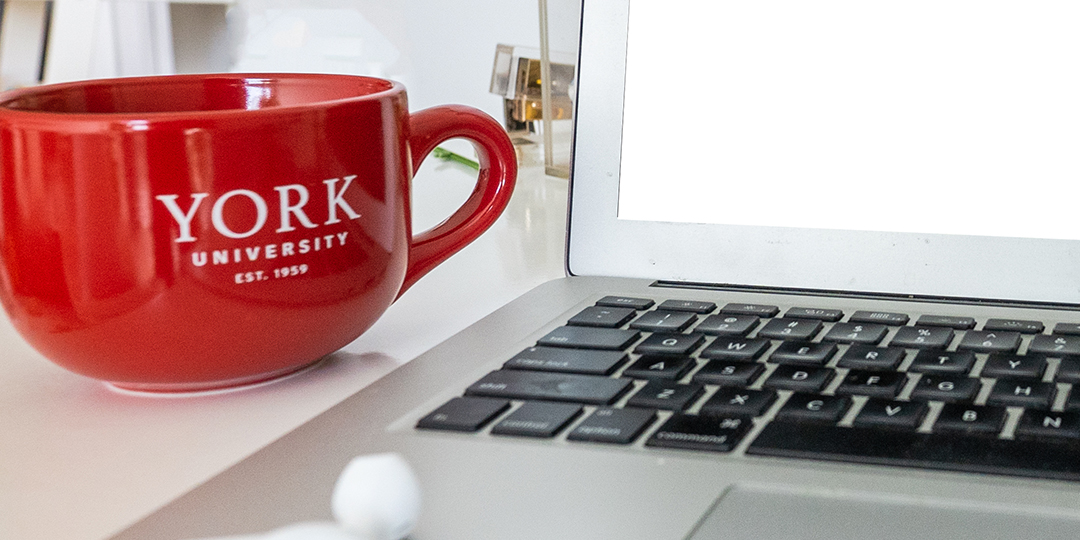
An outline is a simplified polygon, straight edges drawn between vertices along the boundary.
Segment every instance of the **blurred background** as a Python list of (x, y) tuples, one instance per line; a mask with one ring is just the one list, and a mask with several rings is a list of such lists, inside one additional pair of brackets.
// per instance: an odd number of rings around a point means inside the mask
[(0, 85), (2, 89), (81, 79), (180, 73), (256, 71), (298, 71), (370, 75), (400, 80), (408, 88), (412, 110), (445, 103), (469, 104), (504, 120), (505, 99), (491, 92), (493, 65), (498, 44), (536, 49), (540, 47), (540, 13), (547, 5), (550, 50), (576, 52), (578, 0), (200, 0), (196, 2), (171, 2), (160, 0), (7, 0), (0, 3)]

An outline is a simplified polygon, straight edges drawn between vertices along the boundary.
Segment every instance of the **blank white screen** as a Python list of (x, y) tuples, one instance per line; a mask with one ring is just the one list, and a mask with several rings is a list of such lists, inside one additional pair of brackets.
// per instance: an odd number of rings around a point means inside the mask
[(862, 1), (836, 0), (709, 1), (671, 0), (664, 2), (634, 2), (630, 7), (619, 207), (619, 219), (880, 231), (1080, 239), (1080, 222), (1074, 214), (1080, 181), (1080, 2), (1031, 0), (987, 1), (951, 0)]

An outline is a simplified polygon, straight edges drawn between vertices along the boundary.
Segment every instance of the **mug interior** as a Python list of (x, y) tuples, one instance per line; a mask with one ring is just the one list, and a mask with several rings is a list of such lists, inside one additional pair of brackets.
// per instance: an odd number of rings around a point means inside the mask
[(356, 98), (391, 90), (395, 85), (391, 81), (369, 77), (322, 75), (224, 75), (172, 76), (88, 81), (41, 87), (18, 91), (9, 99), (0, 102), (0, 108), (38, 112), (77, 114), (132, 114), (175, 113), (263, 109), (304, 105)]

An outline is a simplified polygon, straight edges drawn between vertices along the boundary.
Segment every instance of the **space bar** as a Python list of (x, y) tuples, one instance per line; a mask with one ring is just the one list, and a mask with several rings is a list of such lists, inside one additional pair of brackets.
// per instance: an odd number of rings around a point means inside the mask
[(921, 433), (774, 421), (765, 427), (745, 452), (753, 455), (851, 462), (859, 463), (1068, 480), (1080, 480), (1080, 442), (1009, 440), (948, 434)]

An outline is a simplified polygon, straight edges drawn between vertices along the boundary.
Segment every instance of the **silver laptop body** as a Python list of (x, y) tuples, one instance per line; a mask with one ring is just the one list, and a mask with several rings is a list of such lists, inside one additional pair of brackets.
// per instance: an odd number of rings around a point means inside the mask
[[(330, 519), (330, 494), (337, 476), (354, 455), (399, 452), (414, 466), (424, 493), (416, 539), (829, 539), (1080, 538), (1080, 424), (1072, 407), (1080, 318), (1080, 231), (1071, 213), (1079, 110), (1060, 97), (1078, 95), (1076, 9), (1063, 3), (909, 2), (731, 2), (584, 0), (566, 277), (540, 286), (117, 535), (116, 539), (171, 539), (260, 532), (298, 521)], [(578, 379), (558, 379), (572, 369), (535, 351), (564, 351), (590, 317), (601, 318), (625, 315), (606, 329), (634, 334), (617, 362), (589, 375), (624, 385), (598, 401), (591, 386), (577, 413), (542, 438), (517, 413), (530, 402), (568, 402)], [(438, 410), (462, 397), (502, 406), (470, 428), (438, 429)], [(660, 404), (674, 389), (647, 394), (654, 380), (701, 390), (675, 409)], [(989, 435), (965, 428), (963, 412), (1004, 411)], [(891, 368), (897, 385), (882, 391), (876, 353), (902, 349)], [(846, 401), (832, 421), (798, 420), (841, 396)], [(663, 352), (690, 334), (701, 337), (683, 356)], [(949, 366), (969, 352), (973, 363), (958, 372), (934, 371), (933, 362)], [(648, 373), (668, 370), (677, 358), (688, 358), (682, 371), (663, 379)], [(800, 361), (802, 348), (827, 347), (824, 359)], [(911, 406), (920, 410), (907, 427), (889, 424)], [(765, 395), (759, 414), (743, 415), (737, 407)], [(768, 343), (752, 357), (734, 357), (755, 339)], [(741, 384), (722, 368), (753, 366)], [(799, 385), (824, 371), (829, 377), (815, 391)], [(674, 313), (691, 321), (670, 331), (662, 326)], [(1022, 157), (997, 159), (1034, 137)], [(1025, 368), (1029, 359), (1039, 366), (1011, 377), (1010, 360)], [(975, 385), (965, 399), (950, 393), (962, 382)], [(794, 332), (812, 328), (798, 341), (782, 333), (790, 322)], [(752, 318), (749, 330), (723, 332)], [(942, 346), (925, 346), (919, 339), (945, 339)], [(976, 147), (949, 142), (979, 137)], [(1055, 157), (1061, 166), (1032, 165)]]

